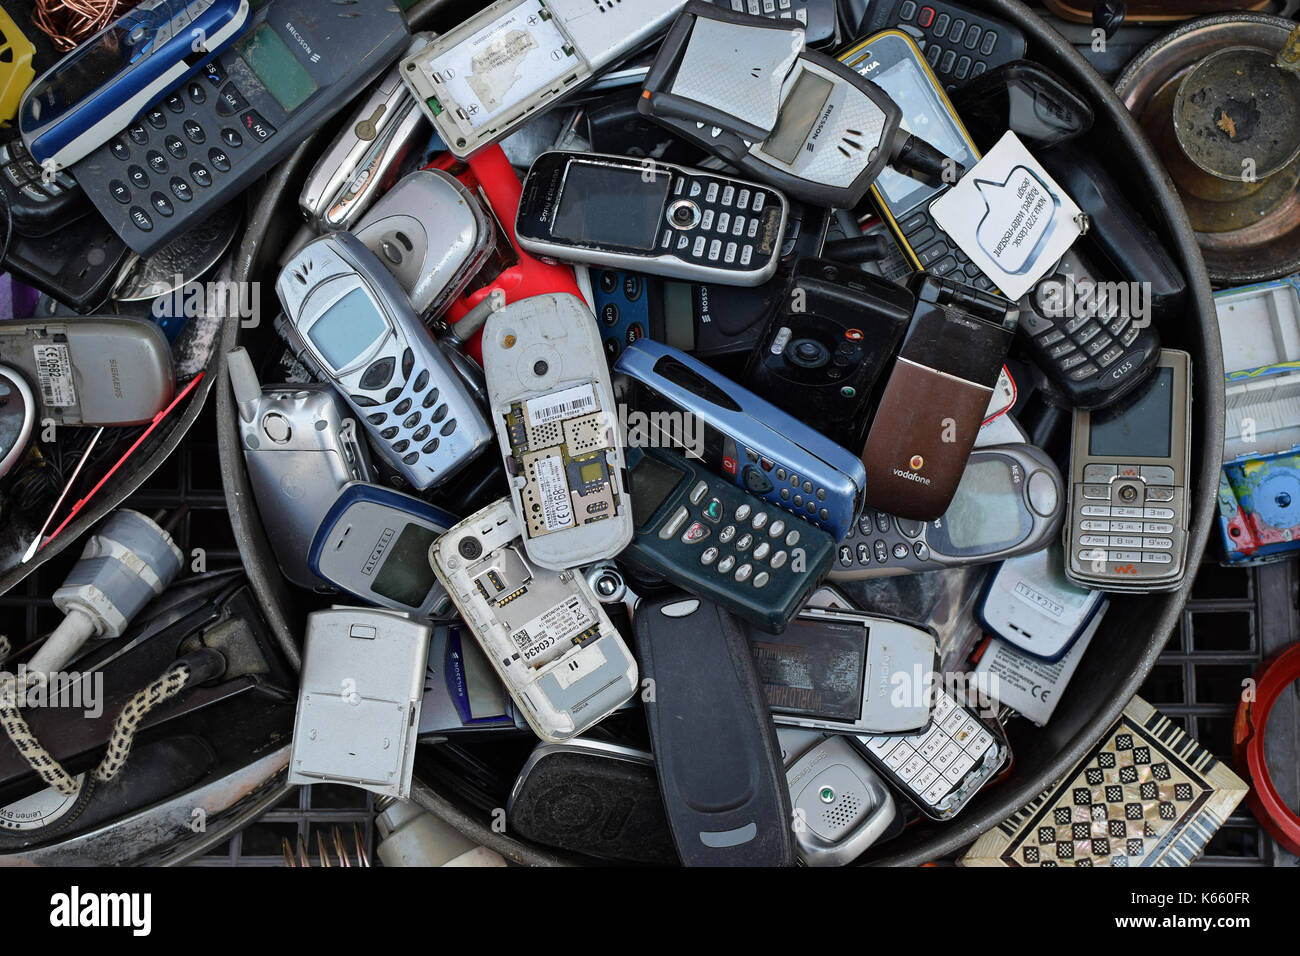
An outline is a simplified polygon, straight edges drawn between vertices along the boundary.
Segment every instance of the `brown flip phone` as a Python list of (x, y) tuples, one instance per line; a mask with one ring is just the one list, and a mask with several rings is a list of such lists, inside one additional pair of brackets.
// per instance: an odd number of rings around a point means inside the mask
[(958, 486), (1002, 366), (1010, 348), (1018, 318), (1018, 306), (1003, 297), (925, 273), (917, 273), (909, 283), (918, 303), (876, 412), (861, 456), (866, 469), (865, 500), (870, 507), (900, 517), (926, 521), (937, 519), (945, 513)]

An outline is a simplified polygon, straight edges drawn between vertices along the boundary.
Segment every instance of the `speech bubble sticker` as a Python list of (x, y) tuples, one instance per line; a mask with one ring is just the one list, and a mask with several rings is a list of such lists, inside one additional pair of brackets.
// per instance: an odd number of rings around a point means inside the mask
[(977, 241), (987, 254), (1009, 275), (1023, 275), (1037, 262), (1039, 255), (1056, 228), (1060, 199), (1033, 171), (1023, 165), (1016, 165), (1002, 183), (978, 179), (973, 182), (988, 208), (976, 229)]

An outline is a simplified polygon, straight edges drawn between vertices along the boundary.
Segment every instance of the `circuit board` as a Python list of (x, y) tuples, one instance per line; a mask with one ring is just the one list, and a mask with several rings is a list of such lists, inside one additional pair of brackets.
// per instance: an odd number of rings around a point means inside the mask
[(511, 451), (507, 466), (513, 479), (523, 476), (523, 485), (516, 488), (528, 538), (533, 538), (614, 517), (619, 507), (617, 479), (611, 472), (609, 462), (615, 451), (613, 425), (607, 410), (602, 408), (594, 386), (585, 383), (513, 403), (504, 418)]

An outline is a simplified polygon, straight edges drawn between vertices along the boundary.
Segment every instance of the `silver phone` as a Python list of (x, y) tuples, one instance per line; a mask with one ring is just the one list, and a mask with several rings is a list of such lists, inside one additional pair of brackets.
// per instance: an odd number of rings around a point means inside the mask
[(373, 482), (374, 476), (365, 442), (359, 435), (355, 419), (330, 385), (261, 385), (246, 350), (240, 346), (227, 354), (227, 366), (239, 417), (240, 441), (257, 507), (277, 562), (288, 580), (301, 587), (324, 590), (331, 586), (309, 569), (309, 553), (316, 530), (343, 487), (351, 481)]
[[(423, 146), (429, 139), (428, 122), (417, 106), (414, 97), (401, 79), (400, 67), (394, 66), (375, 85), (354, 111), (340, 133), (309, 173), (299, 197), (300, 208), (307, 221), (320, 231), (352, 230), (371, 204), (391, 185), (403, 161), (412, 150)], [(405, 55), (414, 55), (433, 40), (435, 34), (427, 32), (414, 35)]]

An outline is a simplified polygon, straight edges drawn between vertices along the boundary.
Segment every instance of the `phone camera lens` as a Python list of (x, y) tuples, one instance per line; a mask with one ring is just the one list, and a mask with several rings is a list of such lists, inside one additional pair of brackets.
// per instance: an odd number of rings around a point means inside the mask
[(786, 353), (792, 363), (798, 366), (811, 369), (818, 368), (826, 364), (830, 358), (829, 350), (819, 342), (812, 339), (798, 339), (793, 342)]
[(538, 360), (533, 367), (533, 371), (536, 376), (541, 377), (546, 375), (549, 369), (548, 363), (543, 360)]
[(458, 551), (462, 557), (468, 560), (472, 560), (478, 558), (482, 553), (482, 546), (479, 540), (473, 537), (466, 537), (461, 539), (458, 545)]

